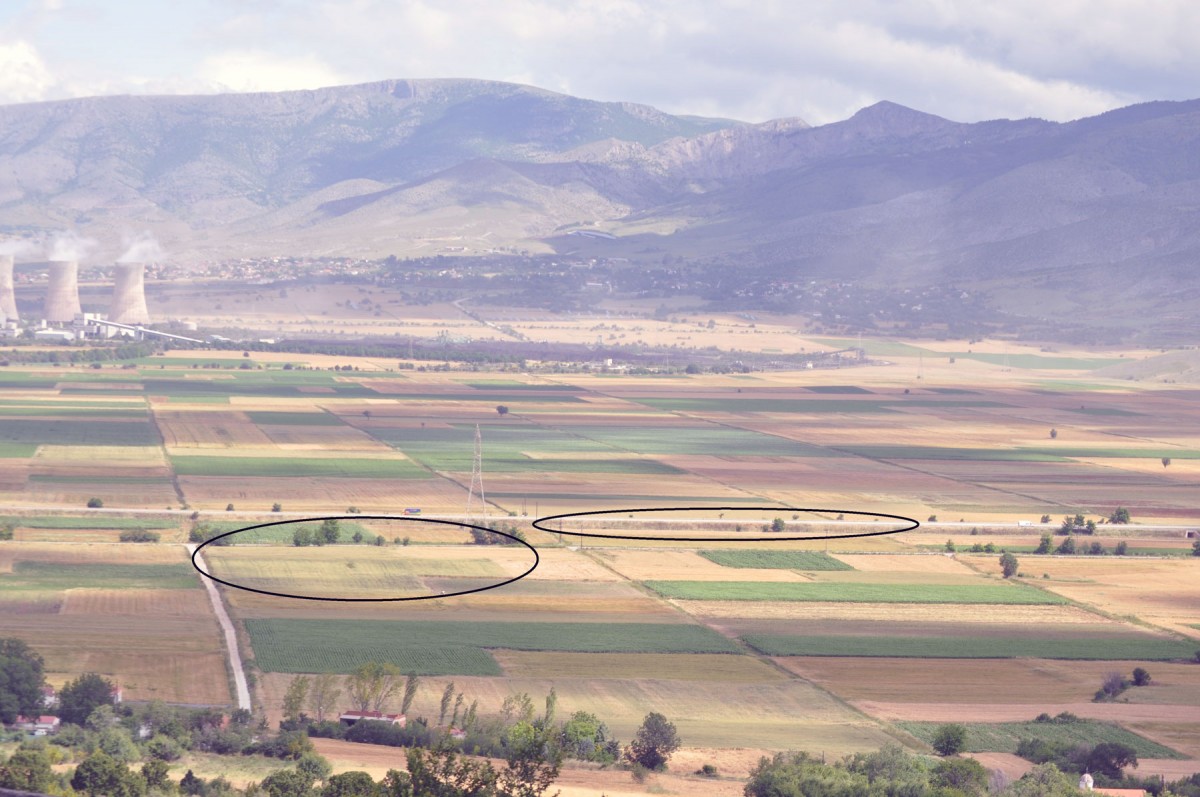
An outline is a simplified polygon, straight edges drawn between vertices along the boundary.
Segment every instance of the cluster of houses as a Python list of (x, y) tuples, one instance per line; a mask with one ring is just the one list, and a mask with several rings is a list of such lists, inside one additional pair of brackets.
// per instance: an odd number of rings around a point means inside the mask
[[(18, 715), (14, 723), (9, 726), (10, 729), (24, 731), (37, 736), (44, 736), (51, 735), (57, 732), (61, 724), (60, 718), (53, 715), (39, 715), (35, 717)], [(54, 687), (47, 685), (42, 687), (42, 704), (44, 709), (54, 709), (59, 703), (59, 698)], [(114, 704), (122, 703), (123, 695), (120, 685), (114, 687), (112, 694)]]

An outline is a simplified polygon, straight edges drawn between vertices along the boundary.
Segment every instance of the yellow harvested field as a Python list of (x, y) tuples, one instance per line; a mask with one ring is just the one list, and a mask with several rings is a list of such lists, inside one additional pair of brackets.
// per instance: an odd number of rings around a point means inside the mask
[(180, 476), (178, 482), (189, 503), (196, 508), (219, 510), (231, 502), (240, 509), (268, 509), (276, 502), (281, 502), (285, 511), (311, 511), (318, 515), (341, 513), (351, 505), (365, 512), (395, 512), (399, 507), (416, 506), (427, 512), (461, 512), (468, 494), (464, 487), (446, 479), (324, 478), (255, 477), (251, 479), (227, 476)]
[(547, 548), (538, 549), (540, 561), (536, 570), (527, 577), (531, 580), (553, 580), (618, 582), (624, 580), (622, 576), (599, 564), (590, 557), (579, 552), (560, 548)]
[(163, 467), (167, 464), (163, 449), (157, 446), (137, 446), (41, 445), (34, 459), (39, 464), (49, 464), (56, 463), (77, 464), (81, 462), (109, 462), (118, 464), (122, 467)]
[(127, 589), (75, 588), (66, 591), (59, 613), (66, 615), (119, 615), (143, 617), (169, 616), (178, 617), (210, 617), (212, 609), (206, 595), (198, 590), (164, 589)]
[(1200, 621), (1200, 558), (1174, 559), (1131, 559), (1109, 560), (1081, 557), (1047, 558), (1038, 562), (1038, 570), (1048, 573), (1051, 579), (1042, 583), (1049, 589), (1066, 597), (1120, 616), (1135, 616), (1148, 622), (1199, 638), (1200, 630), (1192, 627)]
[(527, 678), (572, 678), (601, 679), (614, 677), (640, 679), (644, 678), (725, 683), (767, 683), (783, 681), (788, 678), (777, 669), (756, 657), (722, 654), (582, 653), (496, 650), (492, 654), (507, 676)]
[[(944, 622), (948, 619), (962, 620), (958, 615), (948, 618), (947, 607), (934, 604), (888, 604), (820, 602), (719, 601), (673, 600), (672, 603), (693, 616), (715, 618), (779, 619), (858, 620), (902, 622)], [(1113, 627), (1119, 623), (1077, 607), (1049, 605), (988, 605), (986, 613), (978, 613), (978, 621), (999, 625), (1056, 624), (1091, 624)]]
[(592, 551), (591, 556), (612, 568), (626, 578), (638, 581), (658, 579), (663, 580), (800, 582), (812, 580), (792, 570), (778, 569), (732, 568), (719, 565), (692, 551), (618, 550)]

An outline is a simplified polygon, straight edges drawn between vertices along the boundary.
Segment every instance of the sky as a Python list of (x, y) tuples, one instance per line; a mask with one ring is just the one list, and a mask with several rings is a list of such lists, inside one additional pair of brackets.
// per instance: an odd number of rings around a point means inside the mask
[(1143, 101), (1200, 97), (1200, 2), (1185, 0), (846, 0), (807, 2), (764, 0), (513, 0), (336, 0), (1, 0), (0, 5), (0, 104), (126, 93), (168, 94), (292, 90), (397, 78), (467, 77), (525, 83), (590, 99), (645, 103), (670, 112), (758, 121), (793, 116), (818, 125), (842, 119), (877, 101), (888, 100), (959, 121), (1033, 117), (1064, 121)]

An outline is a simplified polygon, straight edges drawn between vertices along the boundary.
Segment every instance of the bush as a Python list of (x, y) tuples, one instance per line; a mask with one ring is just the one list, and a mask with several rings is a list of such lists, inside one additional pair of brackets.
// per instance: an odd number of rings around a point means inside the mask
[(939, 755), (946, 756), (954, 755), (962, 751), (965, 747), (967, 732), (966, 727), (960, 724), (954, 723), (943, 725), (938, 728), (933, 739), (932, 745)]
[(88, 500), (86, 504), (87, 508), (103, 508), (103, 500), (97, 497), (93, 497)]
[(1140, 687), (1149, 685), (1152, 679), (1148, 671), (1141, 667), (1133, 669), (1133, 685)]
[(132, 542), (136, 543), (147, 542), (159, 542), (161, 538), (159, 533), (146, 530), (129, 530), (120, 532), (119, 539), (122, 542)]
[(696, 770), (694, 774), (704, 777), (714, 778), (718, 776), (718, 771), (716, 767), (709, 763), (705, 763), (700, 769)]

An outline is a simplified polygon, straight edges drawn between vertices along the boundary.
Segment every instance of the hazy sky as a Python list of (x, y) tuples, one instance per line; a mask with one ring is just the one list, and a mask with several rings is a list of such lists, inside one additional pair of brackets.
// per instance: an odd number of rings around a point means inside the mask
[(844, 0), (804, 3), (767, 0), (626, 1), (622, 0), (338, 0), (0, 0), (0, 104), (114, 93), (179, 93), (294, 89), (395, 78), (470, 77), (520, 82), (594, 99), (643, 102), (671, 112), (724, 116), (753, 121), (795, 115), (817, 124), (839, 119), (883, 98), (960, 121), (1002, 117), (1077, 118), (1138, 101), (1200, 97), (1200, 3), (1192, 0)]

